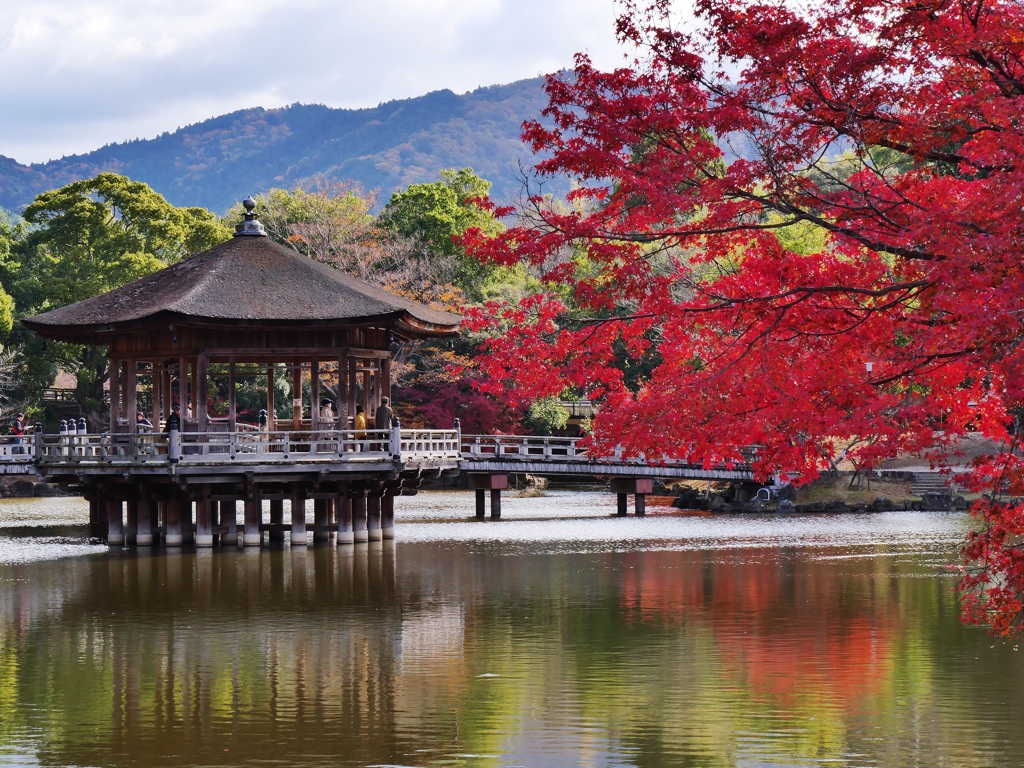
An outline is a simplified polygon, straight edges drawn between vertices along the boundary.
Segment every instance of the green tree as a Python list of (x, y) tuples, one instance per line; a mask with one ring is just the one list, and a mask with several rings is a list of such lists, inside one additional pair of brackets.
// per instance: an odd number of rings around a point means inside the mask
[(432, 183), (411, 185), (406, 191), (395, 193), (378, 218), (381, 225), (395, 235), (411, 239), (420, 256), (436, 264), (438, 273), (449, 272), (443, 282), (450, 282), (462, 290), (470, 300), (477, 300), (492, 270), (469, 258), (456, 240), (469, 229), (476, 227), (489, 234), (496, 234), (504, 228), (490, 211), (477, 205), (476, 201), (487, 197), (492, 183), (477, 176), (471, 168), (441, 170), (440, 180)]
[[(230, 229), (204, 208), (176, 208), (145, 184), (111, 173), (102, 173), (92, 179), (78, 181), (40, 195), (22, 214), (27, 225), (17, 237), (8, 239), (8, 252), (0, 251), (0, 282), (13, 298), (16, 316), (26, 316), (53, 309), (106, 292), (180, 260), (184, 256), (212, 246), (230, 236)], [(44, 344), (19, 325), (14, 330), (14, 341), (22, 345), (24, 353), (19, 377), (25, 400), (36, 400), (42, 389), (50, 385), (59, 367), (78, 376), (77, 404), (95, 421), (99, 420), (107, 371), (106, 350), (65, 344)], [(2, 328), (2, 301), (0, 297), (0, 332)]]

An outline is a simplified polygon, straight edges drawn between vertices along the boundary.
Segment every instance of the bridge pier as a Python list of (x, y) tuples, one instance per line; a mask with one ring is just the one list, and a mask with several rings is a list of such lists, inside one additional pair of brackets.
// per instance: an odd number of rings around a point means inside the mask
[(611, 482), (611, 490), (617, 494), (617, 514), (624, 517), (627, 513), (628, 501), (628, 494), (634, 494), (635, 516), (641, 517), (645, 516), (645, 496), (653, 491), (653, 480), (648, 478), (613, 478)]
[(491, 520), (499, 520), (501, 516), (501, 490), (508, 488), (508, 477), (507, 473), (493, 474), (475, 474), (469, 476), (470, 486), (476, 490), (476, 519), (484, 519), (484, 509), (485, 491), (490, 489), (491, 515)]

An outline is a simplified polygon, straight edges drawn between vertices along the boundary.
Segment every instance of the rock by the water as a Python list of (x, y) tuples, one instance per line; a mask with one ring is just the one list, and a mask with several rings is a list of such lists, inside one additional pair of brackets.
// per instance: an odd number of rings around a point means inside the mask
[(953, 500), (953, 505), (954, 509), (962, 511), (966, 511), (970, 507), (970, 503), (962, 496), (958, 495)]
[(788, 499), (784, 499), (778, 503), (776, 511), (780, 513), (792, 513), (796, 511), (796, 507), (792, 501)]
[(873, 512), (892, 511), (896, 510), (896, 506), (892, 500), (884, 497), (878, 497), (868, 506), (868, 510)]
[(840, 500), (832, 500), (827, 503), (825, 511), (831, 514), (844, 514), (850, 512), (849, 506)]
[(58, 488), (52, 486), (45, 482), (40, 482), (34, 486), (34, 497), (54, 497), (62, 495)]
[(949, 493), (927, 493), (922, 496), (919, 509), (927, 511), (944, 511), (953, 509), (953, 501)]
[(11, 483), (9, 487), (12, 496), (18, 498), (32, 498), (35, 494), (35, 483), (29, 480), (23, 479), (19, 479)]

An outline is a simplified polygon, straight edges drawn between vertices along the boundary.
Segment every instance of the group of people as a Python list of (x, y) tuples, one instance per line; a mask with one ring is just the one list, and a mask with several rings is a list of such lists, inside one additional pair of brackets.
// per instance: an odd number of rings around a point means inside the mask
[[(374, 416), (374, 430), (387, 430), (392, 428), (394, 417), (389, 397), (381, 397), (381, 403)], [(366, 439), (368, 425), (365, 410), (362, 405), (356, 405), (355, 426), (357, 439)], [(173, 430), (181, 431), (181, 410), (179, 405), (175, 404), (165, 426), (165, 432), (169, 433)], [(331, 401), (326, 400), (321, 404), (320, 415), (321, 420), (328, 423), (332, 422), (337, 418)], [(153, 424), (145, 415), (143, 411), (138, 410), (136, 420), (137, 430), (141, 432), (152, 432), (154, 428)], [(22, 424), (23, 414), (19, 414), (12, 427), (12, 434), (21, 436), (24, 432)]]

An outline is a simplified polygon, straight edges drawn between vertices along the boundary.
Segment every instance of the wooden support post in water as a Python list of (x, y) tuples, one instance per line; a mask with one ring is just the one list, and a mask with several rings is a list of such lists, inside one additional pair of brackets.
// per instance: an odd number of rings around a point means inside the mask
[(210, 497), (209, 487), (207, 486), (202, 489), (196, 503), (196, 532), (195, 543), (197, 547), (213, 547), (213, 537), (212, 528), (213, 524), (212, 515), (212, 503)]
[(624, 493), (617, 493), (617, 516), (627, 516), (628, 512), (628, 494)]
[(106, 502), (107, 522), (107, 542), (109, 546), (123, 546), (125, 542), (123, 524), (123, 504), (121, 500), (107, 497)]
[[(181, 494), (176, 493), (164, 503), (166, 532), (165, 537), (165, 542), (168, 547), (180, 547), (183, 543), (183, 512), (187, 501)], [(189, 512), (189, 526), (191, 523), (191, 516)]]
[(243, 540), (244, 546), (260, 546), (262, 539), (260, 528), (262, 517), (261, 501), (259, 496), (254, 490), (251, 494), (247, 495), (244, 501), (244, 529)]
[(470, 474), (470, 486), (477, 490), (477, 519), (483, 519), (483, 491), (490, 490), (491, 508), (491, 520), (498, 520), (501, 516), (500, 490), (508, 488), (508, 474)]
[(347, 487), (343, 486), (335, 501), (337, 512), (337, 545), (345, 545), (354, 543), (353, 524), (353, 509), (352, 500), (348, 495), (348, 491)]
[(619, 477), (611, 480), (611, 490), (618, 494), (618, 516), (625, 516), (627, 512), (629, 494), (634, 494), (635, 512), (636, 516), (643, 517), (645, 513), (645, 495), (651, 493), (653, 488), (653, 481), (648, 478), (627, 478)]
[(140, 486), (139, 495), (135, 505), (136, 509), (136, 540), (137, 546), (151, 546), (153, 542), (153, 514), (152, 501), (146, 486)]
[(318, 498), (314, 500), (314, 526), (313, 542), (323, 542), (329, 540), (329, 500), (325, 498)]
[[(282, 526), (284, 521), (283, 500), (279, 499), (271, 499), (269, 503), (269, 509), (270, 525)], [(283, 528), (273, 528), (269, 531), (268, 540), (271, 542), (280, 542), (284, 540), (284, 533)]]
[(381, 497), (380, 493), (376, 491), (372, 491), (367, 499), (367, 537), (369, 541), (378, 541), (382, 539), (381, 526)]
[(221, 544), (225, 546), (231, 545), (238, 546), (238, 529), (236, 503), (235, 500), (222, 500), (220, 503), (220, 525), (224, 531), (221, 535)]
[(367, 510), (365, 490), (361, 489), (356, 491), (352, 499), (353, 529), (353, 539), (355, 543), (364, 543), (368, 541), (367, 526)]
[(137, 545), (138, 511), (138, 504), (136, 498), (128, 498), (125, 503), (125, 517), (124, 540), (126, 545)]
[(476, 518), (479, 520), (484, 520), (486, 516), (486, 490), (483, 488), (477, 488), (475, 492), (476, 498)]
[(381, 533), (383, 539), (395, 539), (395, 534), (394, 503), (395, 498), (394, 494), (389, 492), (385, 494), (381, 501)]
[(292, 546), (307, 546), (308, 542), (305, 515), (306, 490), (300, 485), (293, 485), (291, 492), (291, 521), (290, 542)]
[(107, 511), (104, 497), (93, 492), (88, 499), (90, 507), (90, 536), (101, 539), (105, 539), (107, 530)]

